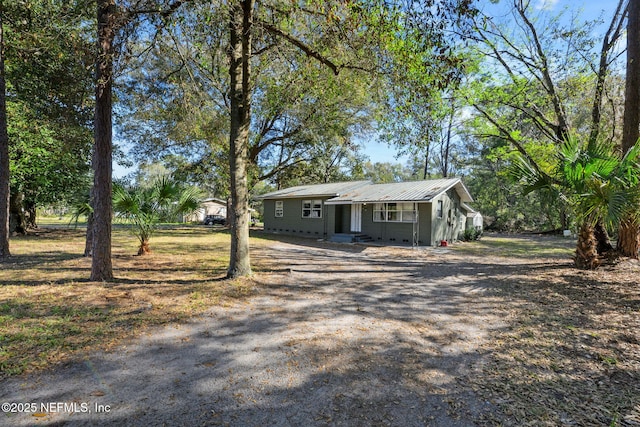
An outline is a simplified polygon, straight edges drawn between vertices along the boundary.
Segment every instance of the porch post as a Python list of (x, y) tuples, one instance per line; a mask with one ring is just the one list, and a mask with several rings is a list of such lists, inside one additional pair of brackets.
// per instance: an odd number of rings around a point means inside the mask
[(360, 233), (362, 228), (362, 203), (355, 203), (351, 205), (351, 212), (350, 231), (353, 232)]

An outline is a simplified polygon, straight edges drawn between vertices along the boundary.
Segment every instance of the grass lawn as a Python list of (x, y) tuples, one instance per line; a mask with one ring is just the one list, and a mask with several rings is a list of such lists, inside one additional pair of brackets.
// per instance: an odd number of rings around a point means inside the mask
[[(67, 220), (57, 220), (47, 225), (57, 228), (41, 228), (27, 236), (11, 238), (12, 259), (2, 264), (0, 272), (0, 377), (18, 374), (66, 360), (85, 351), (108, 348), (150, 326), (181, 320), (203, 312), (207, 307), (251, 295), (253, 287), (251, 279), (224, 280), (228, 263), (229, 233), (221, 228), (194, 226), (159, 230), (151, 241), (153, 255), (137, 257), (137, 239), (122, 227), (115, 227), (113, 234), (113, 266), (116, 279), (113, 283), (89, 282), (91, 260), (82, 256), (84, 248), (84, 229), (66, 228)], [(266, 243), (263, 239), (252, 239), (253, 248)], [(262, 268), (257, 260), (252, 265), (257, 272)]]

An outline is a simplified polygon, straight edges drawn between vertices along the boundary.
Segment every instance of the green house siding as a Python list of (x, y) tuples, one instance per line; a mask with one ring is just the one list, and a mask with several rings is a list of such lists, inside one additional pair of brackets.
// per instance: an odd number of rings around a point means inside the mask
[[(418, 244), (424, 246), (438, 246), (442, 240), (453, 241), (457, 240), (464, 231), (464, 226), (466, 219), (466, 211), (460, 207), (460, 199), (453, 190), (440, 196), (429, 203), (418, 203), (418, 224), (393, 222), (374, 222), (373, 217), (374, 204), (370, 203), (362, 206), (362, 221), (361, 234), (367, 235), (377, 242), (412, 244), (414, 229), (418, 232)], [(318, 238), (330, 238), (333, 234), (351, 233), (351, 205), (325, 205), (323, 200), (321, 218), (307, 218), (302, 216), (303, 199), (282, 199), (283, 211), (283, 217), (275, 217), (276, 200), (264, 200), (264, 230), (272, 233), (304, 236)], [(442, 200), (442, 218), (437, 217), (438, 200)]]
[(302, 216), (303, 206), (303, 199), (280, 199), (283, 203), (283, 217), (275, 217), (276, 203), (277, 200), (264, 200), (264, 230), (268, 232), (303, 236), (314, 237), (326, 237), (325, 222), (325, 218), (332, 218), (333, 206), (328, 206), (323, 203), (325, 199), (319, 198), (314, 198), (323, 200), (322, 209), (322, 217), (318, 218), (308, 218)]
[[(442, 240), (453, 241), (458, 240), (464, 231), (467, 212), (465, 203), (473, 200), (459, 179), (442, 179), (436, 180), (405, 183), (375, 184), (358, 182), (350, 183), (323, 184), (293, 187), (270, 193), (264, 199), (264, 228), (266, 232), (328, 239), (337, 234), (353, 234), (352, 230), (358, 229), (351, 221), (360, 217), (360, 234), (368, 236), (375, 242), (402, 244), (412, 244), (416, 234), (419, 246), (438, 246)], [(374, 211), (377, 203), (413, 203), (417, 203), (417, 222), (374, 221)], [(385, 204), (385, 213), (381, 210), (376, 213), (378, 218), (405, 220), (414, 217), (411, 212), (407, 218), (403, 213), (411, 208), (395, 206), (388, 211)], [(321, 200), (321, 203), (310, 203), (303, 209), (304, 200)]]
[[(413, 240), (414, 223), (390, 222), (377, 222), (373, 220), (374, 216), (373, 211), (375, 205), (370, 203), (362, 206), (362, 229), (361, 233), (370, 237), (375, 241), (397, 243), (407, 243), (411, 244)], [(419, 233), (422, 237), (422, 232)]]
[[(430, 245), (438, 245), (442, 240), (451, 241), (457, 240), (464, 231), (464, 222), (466, 219), (466, 212), (461, 206), (461, 202), (459, 196), (455, 191), (450, 190), (433, 200), (431, 212), (432, 217), (431, 224), (432, 235)], [(442, 216), (440, 219), (437, 214), (439, 200), (442, 201)]]
[(432, 231), (431, 227), (433, 214), (432, 211), (432, 203), (419, 203), (418, 206), (419, 232), (419, 245), (433, 246), (432, 237)]

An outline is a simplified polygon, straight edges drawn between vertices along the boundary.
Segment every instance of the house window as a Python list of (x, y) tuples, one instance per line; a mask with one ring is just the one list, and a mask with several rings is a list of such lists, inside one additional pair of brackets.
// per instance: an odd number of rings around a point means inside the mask
[(302, 207), (302, 218), (322, 218), (322, 200), (303, 200)]
[(416, 210), (416, 203), (377, 203), (374, 205), (373, 220), (375, 222), (415, 222), (417, 217)]
[(275, 217), (283, 217), (283, 201), (275, 201)]
[(443, 201), (438, 199), (437, 204), (436, 217), (439, 218), (443, 218)]

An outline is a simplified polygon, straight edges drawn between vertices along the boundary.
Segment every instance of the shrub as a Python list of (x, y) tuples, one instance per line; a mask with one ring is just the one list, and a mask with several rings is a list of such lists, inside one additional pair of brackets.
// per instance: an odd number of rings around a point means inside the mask
[(462, 238), (463, 241), (472, 241), (479, 240), (481, 237), (483, 232), (482, 229), (478, 228), (467, 228), (464, 232)]

